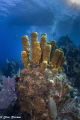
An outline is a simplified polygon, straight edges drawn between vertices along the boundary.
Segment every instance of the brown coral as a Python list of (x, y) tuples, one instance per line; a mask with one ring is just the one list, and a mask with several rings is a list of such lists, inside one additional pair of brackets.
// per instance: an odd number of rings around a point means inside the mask
[[(29, 114), (33, 116), (35, 116), (36, 120), (38, 120), (37, 117), (41, 120), (45, 119), (43, 118), (48, 118), (45, 120), (52, 120), (53, 117), (52, 116), (50, 113), (50, 112), (47, 105), (49, 96), (50, 96), (50, 92), (49, 92), (52, 87), (52, 83), (45, 78), (44, 74), (40, 72), (40, 70), (39, 66), (36, 66), (36, 68), (32, 67), (34, 68), (31, 68), (25, 69), (21, 71), (21, 79), (18, 84), (18, 91), (20, 92), (19, 99), (19, 103), (21, 107), (21, 111), (27, 112)], [(39, 115), (41, 114), (42, 116)]]

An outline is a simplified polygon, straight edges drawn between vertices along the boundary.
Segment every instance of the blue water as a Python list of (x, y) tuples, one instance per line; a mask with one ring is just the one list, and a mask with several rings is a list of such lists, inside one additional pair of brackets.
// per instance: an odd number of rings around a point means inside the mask
[(48, 41), (53, 39), (57, 41), (60, 37), (65, 35), (68, 34), (71, 39), (72, 40), (73, 40), (76, 45), (79, 45), (80, 43), (80, 8), (79, 4), (72, 3), (68, 0), (0, 0), (0, 63), (5, 62), (7, 58), (14, 58), (12, 59), (17, 60), (21, 59), (21, 57), (20, 52), (22, 51), (21, 38), (22, 35), (28, 35), (30, 38), (30, 33), (33, 31), (35, 31), (39, 33), (39, 37), (40, 39), (40, 34), (44, 32), (48, 34)]

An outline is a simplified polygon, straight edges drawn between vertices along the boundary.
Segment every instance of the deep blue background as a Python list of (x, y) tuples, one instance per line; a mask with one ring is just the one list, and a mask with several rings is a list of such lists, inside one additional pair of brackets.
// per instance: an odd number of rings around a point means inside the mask
[(72, 3), (68, 0), (0, 0), (0, 63), (5, 62), (7, 58), (14, 58), (12, 59), (17, 60), (21, 59), (20, 53), (22, 50), (21, 40), (21, 36), (25, 35), (29, 35), (30, 38), (30, 33), (34, 31), (39, 33), (39, 40), (40, 38), (40, 34), (44, 32), (48, 34), (48, 41), (53, 39), (57, 41), (61, 36), (68, 34), (71, 39), (72, 40), (73, 40), (76, 45), (79, 45), (80, 43), (80, 5), (75, 4)]

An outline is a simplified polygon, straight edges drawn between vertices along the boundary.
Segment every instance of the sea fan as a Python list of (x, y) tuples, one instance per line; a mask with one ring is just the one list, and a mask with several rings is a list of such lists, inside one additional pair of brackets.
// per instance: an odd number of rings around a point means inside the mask
[(76, 97), (73, 99), (69, 98), (71, 99), (67, 100), (62, 109), (60, 113), (58, 113), (58, 116), (62, 116), (63, 118), (64, 114), (68, 116), (68, 114), (69, 114), (76, 111), (77, 110), (76, 103)]
[(3, 84), (4, 85), (0, 84), (0, 87), (2, 87), (2, 90), (0, 92), (0, 109), (5, 109), (10, 105), (14, 98), (16, 94), (15, 93), (15, 83), (16, 83), (14, 78), (9, 78), (11, 77), (6, 78), (5, 76), (2, 76), (3, 80)]

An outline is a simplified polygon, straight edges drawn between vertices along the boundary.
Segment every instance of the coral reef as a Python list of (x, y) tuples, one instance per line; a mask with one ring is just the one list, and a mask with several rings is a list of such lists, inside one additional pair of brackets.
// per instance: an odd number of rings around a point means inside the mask
[[(40, 42), (38, 42), (38, 33), (36, 32), (32, 32), (31, 35), (31, 45), (29, 45), (28, 38), (28, 36), (23, 36), (22, 39), (23, 50), (21, 54), (25, 69), (19, 70), (19, 76), (16, 76), (16, 80), (17, 82), (15, 85), (15, 79), (13, 78), (7, 77), (9, 78), (3, 77), (3, 80), (1, 79), (0, 90), (0, 95), (2, 95), (0, 101), (0, 108), (4, 110), (0, 110), (0, 115), (2, 116), (6, 115), (11, 116), (18, 115), (20, 116), (19, 120), (80, 120), (80, 97), (78, 97), (78, 90), (71, 86), (71, 82), (67, 78), (63, 68), (66, 58), (62, 49), (57, 47), (55, 42), (53, 39), (51, 42), (47, 43), (47, 34), (43, 33), (41, 36)], [(73, 57), (75, 52), (71, 52), (69, 56), (69, 57)], [(66, 56), (68, 52), (67, 49), (65, 53)], [(80, 55), (77, 53), (76, 51), (76, 55)], [(20, 62), (20, 65), (22, 65), (22, 62)], [(79, 48), (76, 50), (80, 50)], [(79, 62), (79, 58), (78, 61), (76, 62)], [(72, 46), (71, 43), (70, 46)], [(73, 49), (68, 49), (71, 50)]]
[[(56, 119), (58, 117), (63, 114), (71, 112), (73, 111), (73, 101), (74, 100), (70, 99), (71, 110), (70, 108), (69, 110), (67, 106), (65, 111), (64, 108), (64, 103), (66, 107), (66, 105), (69, 105), (67, 100), (70, 98), (71, 84), (66, 77), (65, 73), (63, 73), (63, 71), (62, 66), (66, 58), (64, 57), (64, 53), (62, 49), (57, 47), (55, 44), (55, 41), (51, 41), (50, 43), (47, 43), (47, 34), (45, 33), (41, 35), (41, 39), (39, 44), (38, 40), (38, 36), (37, 32), (32, 32), (31, 35), (31, 50), (33, 50), (29, 53), (32, 53), (31, 57), (33, 58), (29, 59), (28, 58), (30, 56), (22, 55), (23, 62), (25, 67), (25, 69), (21, 70), (21, 78), (18, 83), (16, 90), (20, 93), (18, 97), (20, 108), (21, 106), (22, 116), (21, 120), (27, 119), (28, 120), (50, 120)], [(28, 52), (27, 51), (23, 51), (23, 53), (28, 54)], [(25, 66), (25, 62), (27, 62), (27, 65), (28, 66)], [(28, 49), (30, 48), (25, 48)], [(27, 59), (27, 61), (25, 60)], [(75, 101), (74, 102), (75, 104)], [(68, 109), (68, 112), (67, 111)]]
[[(3, 117), (5, 115), (10, 115), (10, 116), (14, 115), (18, 115), (21, 117), (18, 119), (23, 120), (71, 120), (79, 120), (80, 118), (80, 97), (78, 97), (78, 90), (71, 86), (71, 82), (67, 79), (66, 75), (63, 70), (64, 70), (63, 67), (62, 67), (65, 62), (66, 58), (65, 59), (64, 53), (62, 49), (57, 47), (56, 44), (56, 43), (53, 39), (51, 42), (47, 43), (47, 34), (45, 33), (44, 32), (41, 36), (40, 42), (38, 42), (38, 33), (36, 32), (32, 32), (31, 35), (31, 45), (29, 45), (28, 38), (28, 36), (23, 36), (22, 39), (23, 50), (25, 50), (21, 52), (21, 54), (25, 69), (19, 70), (19, 78), (17, 75), (16, 78), (17, 82), (16, 85), (13, 85), (10, 80), (13, 80), (14, 82), (14, 77), (13, 79), (4, 77), (5, 81), (3, 79), (2, 83), (6, 83), (4, 86), (4, 84), (0, 84), (0, 87), (5, 86), (6, 86), (5, 90), (9, 90), (9, 92), (6, 91), (3, 95), (2, 93), (3, 87), (0, 91), (0, 94), (4, 96), (1, 97), (0, 103), (1, 101), (0, 107), (2, 108), (8, 107), (8, 109), (4, 109), (2, 113)], [(4, 102), (8, 104), (4, 107), (5, 104), (3, 105), (5, 98), (10, 101), (9, 102)], [(0, 111), (0, 116), (1, 114), (1, 109)], [(14, 97), (16, 98), (14, 101)], [(31, 47), (31, 52), (30, 50)]]
[(60, 47), (67, 46), (73, 44), (73, 41), (69, 38), (68, 34), (65, 36), (63, 36), (58, 40), (57, 45)]
[[(37, 119), (44, 120), (55, 120), (61, 118), (69, 117), (73, 112), (75, 113), (76, 117), (78, 113), (78, 117), (79, 116), (79, 107), (80, 106), (76, 107), (76, 99), (75, 94), (74, 97), (72, 99), (70, 94), (74, 94), (74, 90), (75, 89), (71, 87), (71, 84), (66, 77), (65, 73), (61, 72), (60, 73), (55, 71), (50, 71), (52, 70), (48, 69), (44, 72), (45, 73), (41, 72), (40, 66), (36, 64), (32, 64), (29, 68), (21, 70), (21, 78), (19, 82), (18, 81), (17, 91), (20, 93), (18, 97), (19, 103), (19, 104), (21, 108), (22, 115), (21, 120), (25, 119), (30, 120), (35, 120), (33, 119), (39, 120)], [(78, 106), (80, 103), (80, 100), (79, 102)], [(76, 112), (74, 111), (78, 111), (78, 112)], [(51, 101), (50, 99), (51, 97)], [(75, 110), (74, 108), (75, 106)], [(73, 90), (73, 93), (72, 92)], [(73, 117), (74, 119), (74, 116)]]
[(48, 104), (49, 105), (48, 101), (49, 103), (49, 98), (52, 97), (54, 101), (55, 101), (57, 106), (57, 110), (60, 111), (62, 106), (62, 102), (66, 100), (63, 99), (67, 97), (66, 96), (70, 89), (70, 84), (66, 78), (66, 75), (63, 73), (58, 73), (58, 72), (56, 73), (48, 69), (49, 70), (47, 70), (43, 73), (41, 72), (40, 67), (39, 65), (35, 65), (35, 67), (34, 64), (29, 68), (21, 70), (21, 78), (18, 84), (17, 90), (18, 90), (20, 94), (19, 95), (19, 103), (21, 107), (21, 111), (26, 112), (28, 113), (31, 117), (32, 115), (31, 120), (34, 120), (34, 117), (36, 120), (40, 119), (41, 120), (47, 119), (45, 120), (53, 120), (53, 119), (55, 116), (52, 117), (51, 113), (50, 112)]
[[(78, 46), (74, 45), (74, 44), (70, 39), (68, 36), (64, 36), (60, 38), (57, 44), (58, 44), (58, 46), (62, 48), (66, 57), (66, 65), (64, 65), (64, 69), (66, 66), (66, 71), (65, 71), (69, 79), (73, 84), (74, 86), (80, 89), (80, 83), (79, 85), (80, 81), (80, 46)], [(66, 38), (66, 43), (67, 43), (66, 45), (64, 41), (65, 41)]]

